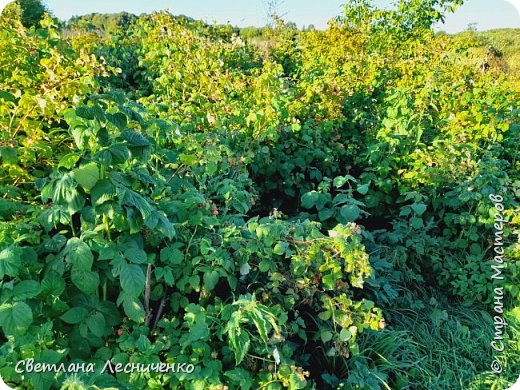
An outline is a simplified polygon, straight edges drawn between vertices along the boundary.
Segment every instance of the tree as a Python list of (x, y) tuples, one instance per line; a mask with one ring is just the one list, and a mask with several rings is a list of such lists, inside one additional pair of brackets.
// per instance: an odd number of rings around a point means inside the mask
[(22, 13), (22, 11), (20, 5), (16, 2), (12, 2), (8, 4), (0, 14), (2, 18), (3, 19), (12, 23), (14, 21), (21, 21)]
[(293, 30), (298, 30), (298, 28), (295, 22), (286, 22), (285, 25), (286, 28)]
[(21, 8), (22, 12), (21, 23), (27, 28), (34, 26), (38, 26), (40, 21), (45, 13), (48, 11), (45, 5), (39, 0), (17, 0)]
[(283, 0), (266, 0), (264, 4), (267, 18), (267, 26), (274, 27), (280, 24), (281, 21), (283, 25), (282, 19), (287, 13), (280, 13), (280, 9), (283, 4)]

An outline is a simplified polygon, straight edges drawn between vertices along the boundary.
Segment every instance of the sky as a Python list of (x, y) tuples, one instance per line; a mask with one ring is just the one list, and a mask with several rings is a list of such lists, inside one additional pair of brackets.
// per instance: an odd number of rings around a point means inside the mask
[[(265, 0), (113, 0), (90, 0), (86, 1), (56, 0), (44, 0), (48, 6), (58, 18), (65, 20), (74, 15), (81, 15), (94, 12), (107, 13), (126, 11), (131, 13), (138, 14), (167, 9), (175, 15), (183, 14), (196, 19), (201, 19), (207, 22), (228, 23), (241, 27), (246, 26), (263, 26), (267, 22)], [(464, 5), (460, 7), (453, 15), (448, 16), (444, 25), (437, 26), (436, 30), (443, 30), (449, 33), (453, 33), (465, 30), (470, 23), (476, 23), (477, 30), (486, 30), (496, 28), (520, 28), (520, 0), (508, 0), (516, 4), (516, 8), (506, 0), (466, 0)], [(329, 19), (341, 14), (341, 6), (346, 0), (280, 0), (279, 13), (284, 14), (284, 20), (294, 22), (300, 27), (312, 24), (317, 28), (324, 29)], [(387, 6), (391, 0), (375, 0), (375, 4), (381, 6)]]

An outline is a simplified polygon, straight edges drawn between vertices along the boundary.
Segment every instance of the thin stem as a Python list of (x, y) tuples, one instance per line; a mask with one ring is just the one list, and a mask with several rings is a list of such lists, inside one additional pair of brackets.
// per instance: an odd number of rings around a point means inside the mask
[(103, 301), (106, 301), (107, 299), (107, 280), (105, 277), (105, 279), (102, 286), (102, 293)]
[(110, 229), (109, 222), (108, 218), (106, 214), (103, 214), (103, 222), (107, 235), (109, 241), (111, 241), (111, 234)]
[(165, 294), (165, 295), (161, 300), (158, 310), (157, 315), (153, 324), (152, 329), (156, 328), (157, 325), (161, 317), (165, 306), (166, 300), (166, 295), (168, 294)]
[(30, 110), (28, 110), (26, 114), (24, 116), (20, 121), (19, 124), (12, 135), (12, 138), (14, 138), (22, 127), (23, 123), (23, 121), (27, 119), (27, 118), (32, 112), (36, 107), (37, 106), (33, 106)]
[(259, 390), (266, 387), (267, 386), (273, 383), (280, 382), (282, 381), (278, 380), (271, 380), (271, 381), (264, 383), (260, 388), (259, 386)]
[(193, 239), (197, 231), (198, 225), (196, 225), (193, 234), (191, 236), (186, 249), (185, 254), (185, 259), (187, 259), (188, 258), (189, 250), (191, 246)]
[(272, 363), (276, 363), (276, 361), (274, 360), (263, 358), (262, 357), (251, 354), (248, 353), (247, 355), (253, 358), (267, 362)]
[(152, 314), (150, 307), (150, 290), (151, 268), (151, 264), (148, 264), (145, 282), (144, 302), (145, 306), (146, 314), (145, 326), (147, 327), (149, 326)]

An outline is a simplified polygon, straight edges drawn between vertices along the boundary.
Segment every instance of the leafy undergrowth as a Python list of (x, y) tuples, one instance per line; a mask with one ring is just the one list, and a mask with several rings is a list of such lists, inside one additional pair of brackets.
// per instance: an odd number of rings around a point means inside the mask
[[(518, 75), (480, 51), (482, 43), (475, 35), (450, 36), (433, 33), (431, 26), (457, 2), (402, 0), (394, 10), (380, 10), (363, 1), (349, 3), (325, 31), (299, 31), (279, 20), (266, 31), (270, 44), (259, 49), (228, 26), (213, 26), (163, 12), (133, 18), (127, 14), (78, 18), (61, 27), (48, 15), (38, 27), (25, 28), (14, 19), (0, 18), (0, 128), (0, 328), (0, 375), (9, 386), (40, 389), (166, 389), (460, 389), (507, 388), (518, 376), (519, 221), (519, 146)], [(503, 330), (505, 351), (493, 355), (497, 304), (509, 323)], [(58, 372), (19, 371), (31, 361), (72, 368)], [(488, 368), (495, 357), (505, 368), (499, 376)]]

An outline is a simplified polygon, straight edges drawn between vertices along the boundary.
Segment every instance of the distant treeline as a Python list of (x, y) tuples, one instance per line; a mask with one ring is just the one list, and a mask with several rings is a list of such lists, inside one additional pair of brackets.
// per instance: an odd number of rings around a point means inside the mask
[[(520, 29), (500, 29), (481, 32), (476, 31), (469, 25), (468, 30), (461, 33), (454, 34), (462, 37), (467, 36), (471, 42), (470, 47), (486, 50), (489, 61), (483, 66), (499, 66), (509, 71), (516, 72), (520, 71), (520, 33)], [(109, 36), (126, 31), (140, 17), (134, 14), (126, 12), (107, 14), (95, 13), (79, 16), (74, 16), (62, 24), (64, 28), (72, 32), (94, 32), (101, 35)], [(315, 26), (311, 24), (299, 29), (295, 22), (286, 22), (276, 17), (270, 25), (262, 27), (249, 26), (240, 28), (232, 26), (232, 31), (244, 39), (253, 42), (260, 47), (271, 41), (273, 28), (286, 30), (290, 34), (315, 30)], [(45, 13), (50, 11), (41, 0), (17, 0), (9, 5), (4, 12), (9, 13), (9, 18), (19, 18), (25, 27), (37, 26)], [(184, 15), (178, 15), (176, 18), (194, 21), (194, 19)], [(478, 53), (479, 57), (484, 53)]]
[(81, 16), (73, 16), (67, 23), (67, 27), (72, 30), (95, 31), (110, 34), (114, 33), (117, 31), (126, 30), (137, 20), (138, 16), (127, 12), (119, 12), (121, 13), (107, 14), (94, 13)]
[[(80, 16), (74, 16), (67, 22), (67, 26), (70, 30), (77, 31), (77, 30), (98, 32), (106, 34), (112, 34), (119, 31), (128, 29), (139, 17), (134, 14), (126, 12), (119, 13), (107, 14), (94, 13)], [(259, 27), (253, 26), (246, 27), (233, 27), (233, 31), (245, 39), (264, 38), (269, 36), (269, 31), (273, 28), (270, 26)], [(280, 22), (278, 26), (295, 31), (307, 31), (316, 29), (312, 24), (299, 29), (295, 22)], [(194, 19), (184, 15), (179, 15), (175, 17), (193, 21)]]

